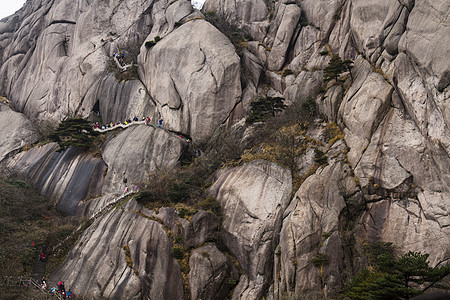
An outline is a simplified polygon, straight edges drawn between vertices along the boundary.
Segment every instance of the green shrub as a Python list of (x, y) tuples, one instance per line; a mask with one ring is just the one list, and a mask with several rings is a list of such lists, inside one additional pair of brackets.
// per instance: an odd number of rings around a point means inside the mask
[(231, 278), (226, 278), (226, 281), (225, 281), (227, 285), (231, 286), (235, 286), (237, 283), (237, 281), (235, 279)]
[(55, 131), (50, 137), (53, 141), (58, 143), (60, 147), (58, 151), (64, 150), (68, 148), (76, 148), (85, 151), (89, 150), (94, 144), (95, 138), (100, 134), (93, 130), (92, 126), (90, 122), (81, 118), (68, 118), (60, 123), (58, 127)]
[(324, 68), (324, 82), (326, 82), (334, 79), (337, 81), (340, 74), (346, 71), (349, 71), (352, 78), (353, 78), (351, 70), (353, 66), (353, 61), (349, 60), (344, 60), (343, 62), (339, 55), (333, 55), (327, 67)]
[(174, 246), (172, 249), (172, 253), (175, 258), (178, 259), (183, 259), (184, 257), (184, 253), (183, 249), (178, 246)]
[(149, 49), (156, 45), (156, 42), (152, 40), (150, 41), (146, 41), (145, 44), (146, 49)]
[(429, 255), (418, 252), (409, 252), (397, 259), (393, 253), (394, 248), (391, 243), (380, 242), (364, 244), (364, 249), (369, 263), (369, 267), (365, 269), (359, 274), (352, 278), (351, 282), (344, 286), (339, 297), (341, 299), (409, 299), (424, 292), (432, 287), (437, 288), (443, 288), (438, 283), (444, 278), (450, 274), (450, 267), (448, 264), (434, 267), (430, 267), (427, 261)]
[(310, 120), (316, 116), (318, 112), (317, 107), (317, 105), (315, 101), (312, 97), (308, 97), (307, 100), (301, 103), (302, 117), (303, 120)]
[(311, 261), (316, 267), (318, 267), (320, 266), (328, 263), (328, 258), (326, 254), (320, 252), (319, 251)]
[(284, 103), (284, 98), (278, 97), (260, 97), (250, 103), (251, 108), (251, 112), (249, 116), (246, 120), (247, 123), (263, 122), (268, 120), (269, 118), (274, 117), (277, 112), (281, 112), (286, 106)]
[(329, 238), (332, 234), (332, 232), (323, 232), (322, 235), (325, 239)]
[(155, 201), (155, 197), (153, 193), (152, 192), (147, 190), (142, 190), (144, 191), (140, 191), (135, 197), (135, 200), (140, 203), (140, 204), (145, 205), (151, 202)]
[(231, 35), (232, 41), (237, 42), (244, 42), (245, 40), (244, 36), (239, 32), (232, 32)]
[(190, 216), (194, 214), (195, 214), (196, 211), (194, 210), (188, 209), (184, 207), (181, 207), (178, 211), (178, 215), (180, 218), (184, 218), (188, 216)]
[(283, 77), (287, 77), (285, 76), (289, 75), (293, 74), (293, 71), (292, 70), (287, 68), (287, 69), (284, 70), (282, 74)]
[(206, 211), (210, 211), (215, 214), (217, 215), (220, 214), (221, 208), (220, 204), (212, 197), (210, 196), (196, 203), (196, 208), (201, 209)]
[(170, 200), (171, 201), (177, 203), (183, 202), (189, 198), (189, 189), (190, 185), (185, 181), (183, 181), (179, 183), (175, 182), (176, 183), (171, 183), (168, 187), (168, 196)]
[(314, 159), (315, 162), (321, 165), (327, 163), (327, 155), (319, 149), (315, 148), (314, 150), (315, 154)]

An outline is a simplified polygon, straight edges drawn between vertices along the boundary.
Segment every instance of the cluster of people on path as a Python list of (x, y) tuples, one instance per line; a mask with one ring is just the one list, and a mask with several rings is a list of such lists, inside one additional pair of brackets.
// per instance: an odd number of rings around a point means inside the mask
[(58, 283), (58, 288), (53, 287), (50, 291), (52, 294), (55, 293), (59, 294), (61, 295), (63, 299), (70, 298), (71, 298), (75, 295), (73, 293), (70, 289), (67, 291), (66, 292), (65, 287), (64, 282), (60, 281)]
[[(131, 119), (129, 118), (124, 121), (114, 122), (116, 123), (111, 122), (107, 124), (100, 125), (98, 122), (92, 123), (92, 128), (95, 129), (99, 129), (104, 130), (109, 128), (113, 128), (119, 125), (127, 125), (132, 123), (133, 122), (141, 121), (145, 121), (147, 125), (150, 125), (150, 117), (146, 117), (144, 116), (140, 119), (136, 116), (135, 116)], [(162, 128), (163, 119), (161, 118), (158, 122), (158, 128)]]
[[(39, 260), (44, 263), (46, 260), (47, 253), (47, 249), (46, 245), (43, 245), (42, 248), (41, 254), (39, 256)], [(35, 241), (31, 241), (31, 243), (27, 243), (27, 247), (31, 247), (32, 249), (32, 250), (36, 251)]]
[[(135, 185), (134, 189), (134, 193), (135, 191), (136, 193), (139, 192), (139, 188), (138, 185)], [(128, 187), (129, 186), (126, 186), (124, 192), (125, 194), (131, 191), (130, 190)]]
[(126, 71), (127, 69), (133, 65), (133, 61), (131, 64), (126, 64), (124, 60), (124, 59), (127, 54), (127, 52), (117, 52), (119, 53), (114, 53), (113, 56), (116, 59), (122, 70), (122, 71)]
[[(56, 295), (60, 295), (63, 299), (70, 298), (74, 298), (74, 294), (70, 289), (66, 291), (65, 287), (64, 282), (60, 281), (58, 283), (58, 287), (53, 287), (49, 289), (48, 285), (46, 280), (44, 276), (40, 281), (36, 280), (33, 284), (33, 286), (34, 284), (36, 289), (40, 289), (43, 292), (52, 294)], [(33, 279), (29, 278), (25, 281), (21, 276), (19, 279), (19, 285), (22, 286), (31, 286), (32, 284), (32, 280)]]
[(126, 52), (117, 52), (119, 53), (114, 53), (113, 55), (117, 60), (122, 67), (126, 66), (125, 65), (124, 59), (127, 54)]

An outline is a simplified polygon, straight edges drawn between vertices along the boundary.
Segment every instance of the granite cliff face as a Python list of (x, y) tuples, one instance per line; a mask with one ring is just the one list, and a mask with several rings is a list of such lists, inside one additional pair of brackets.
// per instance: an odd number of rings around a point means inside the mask
[[(411, 250), (429, 253), (431, 265), (447, 263), (450, 257), (450, 109), (448, 96), (450, 83), (450, 2), (443, 0), (390, 1), (354, 0), (252, 1), (206, 0), (201, 12), (183, 0), (138, 1), (134, 0), (111, 1), (29, 0), (17, 14), (0, 21), (0, 94), (10, 101), (0, 104), (1, 139), (0, 158), (2, 168), (25, 178), (44, 194), (54, 199), (58, 208), (69, 213), (95, 219), (54, 275), (61, 278), (79, 294), (91, 298), (212, 299), (220, 296), (235, 299), (279, 299), (285, 296), (304, 296), (309, 299), (336, 298), (343, 285), (365, 265), (361, 245), (363, 241), (385, 241), (395, 243), (400, 254)], [(293, 185), (291, 172), (272, 162), (259, 160), (217, 171), (209, 191), (222, 207), (222, 223), (211, 212), (199, 211), (190, 220), (180, 217), (174, 208), (148, 210), (122, 193), (125, 187), (144, 182), (152, 171), (175, 168), (186, 146), (186, 137), (199, 144), (207, 142), (225, 127), (230, 131), (248, 129), (242, 120), (250, 111), (250, 102), (260, 96), (280, 96), (293, 108), (312, 97), (321, 113), (313, 132), (309, 132), (327, 157), (326, 162), (313, 168), (312, 148), (295, 160), (305, 179), (298, 189)], [(135, 116), (149, 116), (153, 124), (164, 118), (164, 129), (138, 125), (108, 133), (100, 155), (94, 156), (71, 149), (58, 153), (56, 144), (28, 147), (39, 139), (38, 129), (73, 115), (107, 123)], [(323, 71), (333, 54), (354, 61), (354, 69), (341, 75), (340, 82), (323, 83)], [(137, 66), (133, 75), (123, 80), (111, 56), (118, 51), (126, 51)], [(335, 121), (343, 134), (343, 139), (330, 144), (324, 124)], [(190, 254), (182, 260), (174, 257), (175, 237), (182, 238)], [(320, 270), (311, 262), (318, 254), (327, 256), (329, 263)]]

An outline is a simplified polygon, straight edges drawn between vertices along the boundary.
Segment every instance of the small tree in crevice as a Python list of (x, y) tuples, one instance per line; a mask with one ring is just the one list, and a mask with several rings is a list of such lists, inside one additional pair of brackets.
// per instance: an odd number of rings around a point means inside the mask
[(276, 115), (276, 113), (280, 112), (287, 106), (283, 103), (284, 99), (280, 97), (259, 97), (258, 99), (251, 102), (250, 104), (251, 108), (251, 112), (249, 116), (246, 120), (247, 123), (263, 122)]
[(339, 77), (343, 72), (348, 71), (349, 71), (352, 78), (353, 79), (351, 71), (352, 67), (353, 61), (349, 60), (346, 60), (342, 61), (341, 57), (338, 55), (333, 55), (327, 67), (324, 68), (324, 82), (327, 82), (334, 79), (337, 81)]

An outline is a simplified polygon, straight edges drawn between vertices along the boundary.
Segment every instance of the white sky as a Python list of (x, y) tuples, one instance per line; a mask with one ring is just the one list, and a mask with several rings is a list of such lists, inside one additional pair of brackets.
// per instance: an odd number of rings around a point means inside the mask
[(26, 1), (27, 0), (0, 0), (0, 19), (13, 14), (23, 6)]
[[(199, 9), (201, 9), (203, 5), (206, 0), (191, 0), (192, 5), (196, 8)], [(0, 0), (1, 1), (3, 0)]]

